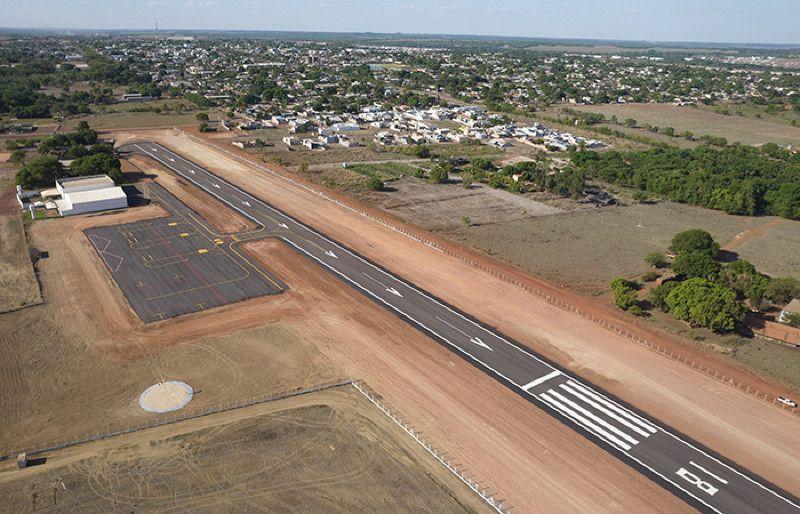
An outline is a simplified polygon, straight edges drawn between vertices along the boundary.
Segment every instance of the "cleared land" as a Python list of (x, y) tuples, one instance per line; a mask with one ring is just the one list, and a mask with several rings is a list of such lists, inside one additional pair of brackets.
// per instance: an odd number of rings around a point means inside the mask
[(67, 449), (47, 456), (47, 464), (20, 471), (11, 469), (0, 473), (0, 492), (5, 508), (19, 512), (33, 510), (93, 512), (132, 510), (139, 512), (240, 510), (266, 512), (341, 512), (488, 512), (475, 494), (437, 464), (393, 423), (349, 386), (194, 420)]
[(42, 302), (39, 286), (29, 255), (28, 247), (23, 226), (21, 212), (15, 198), (13, 175), (0, 173), (0, 312), (5, 312)]
[[(704, 109), (664, 104), (631, 104), (612, 104), (577, 106), (569, 106), (577, 110), (601, 113), (608, 117), (615, 115), (621, 122), (627, 118), (634, 118), (640, 125), (647, 123), (654, 126), (675, 128), (676, 134), (689, 129), (696, 137), (707, 135), (726, 138), (729, 143), (738, 142), (745, 144), (755, 145), (771, 142), (779, 144), (797, 146), (800, 142), (800, 127), (792, 127), (785, 124), (739, 116), (718, 114)], [(649, 131), (641, 130), (642, 135), (649, 135)]]

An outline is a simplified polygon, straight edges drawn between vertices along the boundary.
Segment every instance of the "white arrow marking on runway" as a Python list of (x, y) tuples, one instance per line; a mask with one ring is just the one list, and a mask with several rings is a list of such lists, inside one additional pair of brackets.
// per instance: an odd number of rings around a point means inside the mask
[(401, 293), (397, 289), (393, 287), (389, 287), (385, 284), (364, 272), (361, 274), (369, 279), (383, 287), (388, 292), (399, 297), (403, 297)]
[(338, 259), (338, 258), (335, 253), (329, 250), (326, 250), (325, 253), (327, 255), (334, 258)]
[(175, 159), (173, 158), (168, 158), (171, 162), (175, 162)]
[(191, 174), (195, 174), (195, 170), (190, 169), (188, 170)]
[(211, 185), (214, 185), (212, 186), (218, 189), (220, 188), (220, 185), (215, 183)]
[(248, 207), (250, 207), (250, 203), (247, 201), (242, 201), (242, 205), (243, 204)]
[(480, 346), (489, 350), (490, 351), (495, 351), (490, 346), (485, 343), (478, 337), (471, 336), (462, 330), (445, 320), (437, 316), (436, 319), (462, 334), (467, 337), (470, 343)]
[(394, 288), (386, 288), (386, 292), (387, 291), (399, 297), (402, 297), (402, 294)]
[(278, 226), (280, 227), (288, 230), (289, 226), (284, 223), (279, 223)]

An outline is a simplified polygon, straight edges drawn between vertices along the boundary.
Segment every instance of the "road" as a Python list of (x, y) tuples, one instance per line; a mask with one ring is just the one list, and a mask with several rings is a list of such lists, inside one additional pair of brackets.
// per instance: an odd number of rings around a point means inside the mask
[(591, 440), (700, 510), (711, 512), (737, 514), (760, 512), (777, 513), (800, 513), (800, 504), (795, 497), (696, 443), (687, 437), (625, 404), (611, 395), (549, 362), (542, 357), (357, 254), (338, 243), (168, 149), (155, 143), (126, 145), (122, 150), (149, 156), (259, 225), (254, 235), (277, 237), (322, 266), (351, 286), (481, 369), (585, 437)]

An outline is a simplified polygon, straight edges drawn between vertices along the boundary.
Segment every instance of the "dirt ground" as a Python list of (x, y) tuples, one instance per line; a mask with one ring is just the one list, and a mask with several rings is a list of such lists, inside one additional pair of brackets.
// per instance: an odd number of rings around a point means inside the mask
[(392, 192), (371, 194), (369, 198), (377, 206), (404, 220), (429, 230), (454, 230), (465, 225), (464, 218), (468, 218), (471, 225), (484, 225), (562, 213), (562, 209), (518, 195), (483, 185), (473, 185), (469, 190), (458, 184), (430, 184), (423, 180), (408, 177), (391, 183)]
[[(800, 279), (800, 263), (797, 256), (800, 249), (800, 222), (787, 220), (776, 225), (771, 217), (758, 218), (728, 215), (724, 213), (671, 202), (608, 207), (560, 214), (555, 216), (521, 218), (467, 227), (458, 225), (448, 228), (443, 234), (549, 280), (589, 294), (602, 293), (608, 291), (608, 282), (616, 276), (634, 277), (651, 269), (643, 258), (652, 251), (666, 251), (673, 236), (682, 230), (700, 228), (709, 231), (723, 247), (767, 225), (757, 237), (732, 246), (731, 251), (749, 260), (761, 271), (773, 276), (793, 276)], [(418, 224), (429, 217), (428, 212), (408, 217), (408, 221)], [(405, 213), (395, 212), (403, 219)]]
[(139, 432), (48, 454), (46, 464), (19, 471), (13, 469), (0, 474), (0, 494), (4, 499), (4, 508), (20, 512), (34, 511), (108, 512), (120, 510), (142, 512), (185, 511), (330, 512), (485, 512), (489, 509), (464, 484), (448, 473), (392, 422), (351, 387), (344, 387)]
[(13, 176), (5, 174), (0, 174), (0, 312), (5, 312), (23, 307), (40, 303), (42, 300), (37, 279), (29, 257), (28, 246), (25, 236), (19, 204), (16, 202)]
[[(270, 201), (273, 205), (296, 216), (461, 309), (489, 321), (506, 334), (530, 346), (743, 465), (790, 490), (799, 490), (798, 472), (786, 472), (800, 465), (792, 435), (798, 420), (762, 402), (615, 335), (586, 320), (547, 303), (533, 295), (395, 232), (265, 173), (257, 171), (170, 131), (144, 134), (189, 155), (227, 179)], [(463, 393), (479, 384), (493, 381), (479, 374), (454, 390), (448, 382), (467, 373), (451, 359), (450, 363), (459, 371), (455, 376), (450, 373), (433, 387), (426, 387), (420, 396), (441, 398), (439, 405), (414, 419), (431, 420), (420, 428), (439, 435), (457, 449), (462, 439), (461, 451), (487, 445), (486, 434), (476, 433), (463, 440), (459, 435), (469, 416), (462, 416), (450, 426), (438, 420), (442, 410), (453, 411), (454, 398), (476, 404), (483, 400)], [(403, 398), (404, 412), (417, 411), (411, 407), (427, 401), (414, 394), (407, 380), (382, 388), (383, 378), (375, 375), (376, 389), (395, 402)], [(690, 347), (681, 347), (681, 351), (768, 390), (783, 390)], [(481, 452), (479, 457), (467, 451), (461, 460), (476, 463), (476, 474), (499, 477), (499, 469), (509, 465)], [(559, 293), (547, 284), (528, 279), (568, 300), (626, 326), (631, 323), (596, 304), (564, 291)], [(397, 363), (378, 364), (386, 360), (385, 349), (360, 366), (368, 383), (378, 367), (384, 373)], [(525, 484), (510, 476), (507, 481), (498, 480), (503, 490), (514, 491), (506, 496), (529, 498), (530, 479)], [(414, 366), (405, 373), (415, 373), (413, 384), (423, 382), (416, 369), (421, 361), (405, 341), (400, 359), (413, 358)], [(360, 344), (347, 353), (347, 360), (363, 357), (372, 344)], [(500, 390), (497, 396), (487, 394), (486, 412), (497, 412), (495, 403), (509, 392)], [(647, 337), (675, 346), (682, 343), (645, 331)], [(371, 315), (366, 326), (356, 325), (359, 332), (377, 324), (377, 315)], [(378, 337), (381, 343), (390, 344), (385, 328)], [(504, 419), (484, 422), (495, 427), (508, 421)], [(287, 271), (278, 271), (281, 277), (290, 276)], [(345, 298), (355, 294), (344, 289)], [(523, 415), (531, 415), (528, 404)], [(508, 438), (508, 429), (500, 431)], [(514, 420), (510, 426), (520, 427)]]
[[(601, 113), (608, 117), (615, 114), (620, 121), (631, 117), (641, 125), (648, 123), (654, 126), (675, 128), (676, 134), (688, 130), (697, 137), (708, 135), (726, 138), (729, 143), (738, 142), (751, 145), (755, 145), (771, 142), (783, 145), (800, 145), (800, 128), (789, 126), (783, 123), (732, 115), (724, 115), (697, 108), (667, 104), (638, 104), (631, 103), (582, 106), (570, 106), (574, 109)], [(651, 134), (645, 130), (640, 130), (643, 135)]]

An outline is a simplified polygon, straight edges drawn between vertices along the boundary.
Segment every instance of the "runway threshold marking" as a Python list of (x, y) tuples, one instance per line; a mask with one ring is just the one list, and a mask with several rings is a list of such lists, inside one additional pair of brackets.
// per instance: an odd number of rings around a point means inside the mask
[(555, 370), (545, 375), (533, 380), (527, 384), (521, 387), (523, 390), (527, 392), (534, 387), (543, 383), (562, 374), (559, 370)]

